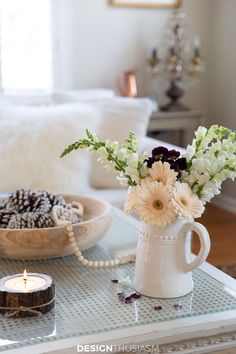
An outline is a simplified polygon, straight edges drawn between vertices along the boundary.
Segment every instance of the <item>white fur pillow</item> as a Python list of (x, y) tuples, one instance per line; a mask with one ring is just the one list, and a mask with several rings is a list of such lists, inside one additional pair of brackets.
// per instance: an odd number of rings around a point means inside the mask
[(89, 172), (89, 159), (84, 152), (74, 152), (62, 159), (59, 156), (65, 147), (85, 135), (85, 129), (96, 130), (98, 118), (98, 114), (96, 109), (83, 104), (67, 104), (67, 105), (40, 107), (18, 107), (7, 108), (0, 111), (0, 191), (10, 191), (24, 187), (36, 189), (44, 188), (59, 193), (80, 193), (88, 186)]
[[(119, 97), (113, 97), (115, 98), (100, 100), (96, 105), (101, 115), (101, 119), (97, 134), (102, 139), (111, 139), (120, 143), (127, 137), (129, 132), (133, 132), (137, 137), (139, 141), (145, 136), (150, 116), (152, 111), (151, 106), (151, 102), (147, 99), (134, 99)], [(120, 184), (117, 180), (114, 173), (106, 171), (100, 163), (96, 161), (98, 156), (93, 156), (93, 161), (92, 165), (90, 182), (92, 187), (99, 188), (122, 188)]]
[(47, 106), (51, 104), (51, 96), (49, 92), (42, 92), (28, 91), (28, 93), (10, 94), (0, 94), (0, 104), (15, 105), (20, 106), (24, 105), (25, 106)]

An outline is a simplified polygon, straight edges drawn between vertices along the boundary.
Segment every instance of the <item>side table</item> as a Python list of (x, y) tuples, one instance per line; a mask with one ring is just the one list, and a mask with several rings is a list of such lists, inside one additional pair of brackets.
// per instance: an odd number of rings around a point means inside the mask
[(148, 129), (148, 133), (151, 133), (167, 131), (179, 131), (181, 132), (179, 145), (186, 147), (192, 140), (194, 135), (194, 131), (198, 128), (199, 125), (204, 125), (205, 117), (205, 113), (202, 111), (195, 111), (173, 112), (165, 112), (157, 111), (152, 114), (149, 125)]

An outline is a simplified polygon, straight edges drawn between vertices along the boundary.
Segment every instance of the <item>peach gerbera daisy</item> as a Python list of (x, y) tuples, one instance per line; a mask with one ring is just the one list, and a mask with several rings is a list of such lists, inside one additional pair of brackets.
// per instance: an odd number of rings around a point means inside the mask
[(164, 227), (172, 222), (176, 217), (176, 213), (174, 208), (171, 202), (171, 194), (166, 186), (164, 186), (160, 183), (155, 181), (153, 182), (149, 182), (149, 184), (145, 184), (139, 189), (137, 197), (135, 210), (142, 221), (158, 226)]
[(175, 187), (173, 191), (173, 199), (172, 201), (175, 208), (180, 218), (184, 218), (189, 220), (193, 220), (200, 217), (204, 211), (204, 206), (202, 202), (198, 197), (197, 195), (193, 193), (191, 189), (188, 185), (189, 184), (185, 183), (176, 182)]
[(170, 168), (170, 164), (168, 162), (164, 162), (158, 161), (153, 164), (151, 169), (149, 170), (149, 174), (152, 180), (155, 181), (163, 183), (165, 185), (169, 185), (169, 186), (174, 184), (177, 178), (177, 172)]
[(137, 190), (139, 186), (135, 186), (137, 187), (131, 187), (128, 192), (126, 200), (124, 205), (124, 209), (125, 213), (130, 214), (134, 211), (136, 204), (137, 194)]
[(139, 185), (132, 187), (129, 188), (126, 200), (124, 205), (124, 209), (125, 213), (130, 214), (132, 214), (134, 211), (137, 203), (137, 199), (142, 187), (147, 186), (148, 186), (150, 182), (150, 178), (146, 177), (148, 178), (146, 178), (142, 180), (141, 181), (140, 185)]

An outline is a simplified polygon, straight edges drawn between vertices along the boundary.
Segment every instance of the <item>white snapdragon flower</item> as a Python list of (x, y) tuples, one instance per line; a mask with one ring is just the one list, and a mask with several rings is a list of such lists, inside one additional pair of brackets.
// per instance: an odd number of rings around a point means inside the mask
[(127, 162), (128, 166), (135, 168), (137, 168), (139, 159), (139, 157), (137, 153), (128, 153), (127, 156)]
[(140, 170), (140, 175), (143, 179), (147, 177), (149, 172), (149, 168), (145, 165), (143, 165)]
[(117, 158), (121, 161), (125, 161), (127, 156), (127, 150), (124, 148), (122, 148), (118, 150), (117, 153)]
[(97, 153), (102, 156), (106, 157), (108, 154), (108, 153), (105, 147), (100, 147), (99, 149), (98, 147)]
[(206, 128), (200, 127), (195, 134), (196, 138), (193, 140), (193, 144), (187, 148), (186, 158), (188, 167), (182, 174), (181, 180), (187, 183), (197, 195), (205, 201), (209, 201), (215, 195), (219, 194), (222, 182), (228, 178), (234, 179), (236, 176), (236, 145), (235, 132), (232, 131), (226, 128), (215, 125), (208, 130)]
[(115, 153), (116, 155), (119, 150), (119, 143), (116, 141), (115, 141), (111, 143), (111, 147), (114, 153)]
[(115, 164), (113, 163), (115, 162), (110, 161), (106, 161), (105, 168), (106, 166), (107, 171), (111, 172), (114, 171)]
[(191, 160), (191, 159), (194, 155), (196, 151), (194, 146), (190, 145), (188, 145), (186, 154), (185, 155), (185, 156), (187, 160), (187, 161)]
[(111, 143), (110, 139), (107, 139), (105, 142), (105, 147), (107, 148), (111, 148), (112, 146), (112, 141)]
[(140, 182), (139, 170), (138, 172), (137, 168), (131, 167), (130, 167), (130, 166), (126, 168), (125, 171), (125, 175), (126, 175), (130, 176), (131, 180), (137, 184), (141, 183)]
[(200, 126), (197, 130), (195, 134), (196, 138), (196, 140), (200, 140), (204, 138), (206, 136), (207, 130), (205, 127)]
[(96, 134), (94, 132), (92, 135), (94, 143), (95, 142), (99, 142), (99, 140)]

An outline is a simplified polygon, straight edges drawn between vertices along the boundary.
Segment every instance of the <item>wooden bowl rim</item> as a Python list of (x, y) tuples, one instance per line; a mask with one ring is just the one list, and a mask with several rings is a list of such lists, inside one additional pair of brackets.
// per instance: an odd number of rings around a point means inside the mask
[[(95, 201), (99, 203), (105, 207), (105, 210), (100, 214), (99, 215), (85, 221), (73, 224), (73, 226), (82, 226), (94, 221), (96, 221), (102, 218), (108, 214), (113, 208), (111, 204), (101, 198), (94, 197), (92, 196), (80, 195), (60, 194), (64, 198), (68, 197), (73, 198), (73, 197), (77, 198), (86, 199), (91, 201)], [(36, 230), (40, 232), (41, 231), (45, 231), (58, 230), (66, 227), (64, 226), (56, 226), (54, 227), (42, 228), (22, 229), (18, 229), (0, 228), (0, 233), (1, 231), (16, 232), (30, 232)]]

